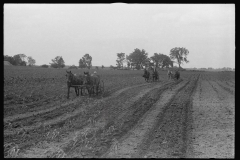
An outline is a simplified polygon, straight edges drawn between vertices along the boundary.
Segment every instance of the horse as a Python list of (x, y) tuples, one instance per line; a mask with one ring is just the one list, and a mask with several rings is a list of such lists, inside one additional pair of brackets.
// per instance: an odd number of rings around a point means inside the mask
[(145, 67), (144, 72), (144, 73), (142, 77), (144, 77), (146, 82), (148, 82), (150, 74), (146, 69)]
[(178, 80), (180, 76), (180, 74), (178, 70), (177, 71), (176, 70), (174, 74), (173, 71), (171, 71), (169, 72), (168, 70), (168, 74), (169, 78), (174, 80)]
[(158, 79), (158, 74), (156, 70), (154, 71), (155, 70), (151, 67), (150, 66), (147, 70), (145, 67), (144, 72), (143, 78), (144, 77), (146, 82), (150, 81), (149, 80), (153, 81)]
[(148, 68), (149, 76), (149, 80), (154, 81), (154, 69), (151, 67)]
[[(79, 95), (79, 88), (72, 85), (83, 85), (83, 84), (85, 77), (84, 75), (79, 75), (78, 77), (75, 73), (74, 75), (71, 71), (67, 72), (69, 71), (65, 71), (68, 73), (66, 74), (67, 80), (67, 85), (68, 89), (67, 98), (69, 98), (70, 87), (71, 87), (75, 88), (75, 92), (78, 97)], [(82, 87), (81, 89), (81, 96), (82, 94)]]
[(158, 72), (156, 68), (154, 68), (153, 73), (153, 81), (155, 81), (159, 80), (159, 76)]
[(84, 85), (87, 85), (87, 89), (90, 97), (93, 92), (94, 95), (94, 89), (96, 86), (96, 93), (98, 96), (98, 92), (100, 85), (100, 76), (95, 74), (91, 75), (90, 76), (89, 72), (84, 72), (85, 77), (84, 81)]
[(175, 72), (175, 78), (178, 80), (180, 78), (180, 74), (178, 70)]

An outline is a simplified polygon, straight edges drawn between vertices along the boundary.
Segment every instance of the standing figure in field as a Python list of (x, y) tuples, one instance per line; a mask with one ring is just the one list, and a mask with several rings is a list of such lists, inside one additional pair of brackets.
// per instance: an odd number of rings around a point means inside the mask
[(154, 67), (153, 72), (154, 72), (153, 75), (153, 80), (155, 81), (159, 80), (159, 75), (157, 70), (156, 67)]
[(175, 80), (176, 79), (175, 74), (176, 76), (176, 71), (172, 71), (171, 74), (171, 79)]
[(167, 74), (168, 76), (168, 80), (171, 79), (172, 79), (172, 75), (173, 75), (172, 71), (168, 70)]
[[(68, 73), (66, 74), (67, 80), (67, 85), (68, 89), (67, 98), (69, 98), (70, 87), (71, 87), (75, 88), (75, 92), (78, 97), (79, 95), (79, 88), (75, 86), (78, 85), (83, 85), (83, 84), (85, 77), (84, 75), (79, 75), (78, 77), (75, 73), (74, 75), (71, 71), (67, 72), (69, 71), (65, 71)], [(82, 89), (84, 88), (81, 88), (81, 96), (82, 94)]]

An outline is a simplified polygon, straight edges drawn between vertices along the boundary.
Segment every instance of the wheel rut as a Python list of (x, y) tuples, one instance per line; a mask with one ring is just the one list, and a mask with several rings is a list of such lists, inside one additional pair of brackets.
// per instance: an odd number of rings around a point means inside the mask
[(158, 101), (152, 105), (152, 106), (141, 118), (138, 122), (136, 126), (134, 127), (124, 136), (118, 141), (117, 148), (115, 144), (110, 148), (108, 152), (103, 155), (102, 157), (113, 158), (129, 158), (131, 157), (138, 152), (139, 145), (141, 144), (145, 136), (149, 134), (149, 132), (153, 126), (158, 115), (162, 110), (164, 106), (171, 98), (176, 92), (188, 84), (190, 82), (184, 81), (182, 81), (182, 82), (174, 86), (170, 89), (162, 93)]
[[(85, 125), (79, 124), (83, 127), (73, 127), (72, 132), (70, 131), (68, 135), (60, 142), (55, 144), (61, 147), (68, 156), (69, 157), (81, 157), (81, 153), (87, 154), (91, 157), (98, 157), (104, 153), (110, 146), (113, 140), (117, 139), (123, 135), (128, 129), (134, 125), (136, 121), (131, 124), (127, 123), (132, 120), (123, 119), (127, 116), (130, 117), (128, 113), (133, 112), (137, 109), (138, 106), (144, 102), (149, 103), (154, 103), (150, 98), (149, 102), (149, 97), (145, 98), (142, 98), (149, 94), (153, 95), (159, 95), (155, 93), (160, 93), (164, 90), (166, 90), (182, 81), (176, 82), (165, 82), (161, 84), (157, 83), (152, 85), (149, 89), (149, 85), (143, 88), (136, 88), (133, 90), (129, 90), (126, 95), (124, 94), (116, 99), (110, 99), (104, 102), (93, 107), (94, 110), (92, 110), (94, 113), (91, 112), (92, 117), (91, 122), (89, 122)], [(84, 145), (82, 139), (83, 134), (87, 135), (94, 139), (88, 140), (88, 148), (85, 147), (85, 152), (82, 151), (82, 145)], [(142, 107), (141, 112), (135, 112), (134, 119), (138, 118), (137, 114), (141, 116), (140, 114), (144, 114), (146, 108)], [(97, 114), (100, 108), (101, 113), (95, 115), (95, 111)], [(118, 119), (124, 123), (118, 123), (117, 124)], [(136, 95), (129, 99), (135, 93)], [(118, 118), (117, 119), (121, 114), (122, 118)], [(126, 100), (121, 96), (125, 96)], [(72, 120), (76, 122), (76, 119)], [(119, 125), (123, 124), (123, 126)], [(86, 136), (84, 139), (86, 140)]]
[[(154, 92), (152, 95), (156, 95), (156, 93), (159, 93), (167, 89), (175, 84), (181, 82), (167, 82), (147, 89), (143, 90), (140, 92), (135, 96), (131, 98), (121, 105), (113, 104), (108, 108), (110, 109), (105, 110), (105, 115), (98, 119), (96, 123), (92, 126), (87, 127), (87, 130), (90, 130), (95, 131), (96, 135), (95, 143), (91, 145), (91, 149), (89, 149), (85, 152), (91, 152), (95, 153), (95, 156), (98, 157), (100, 156), (110, 147), (111, 143), (123, 135), (124, 135), (127, 130), (135, 124), (137, 118), (141, 117), (141, 116), (145, 111), (147, 108), (142, 106), (142, 110), (138, 110), (136, 113), (136, 108), (145, 103), (149, 103), (148, 100), (149, 100), (149, 96), (145, 96)], [(74, 155), (79, 156), (77, 147), (76, 146), (76, 150), (72, 150), (70, 154), (74, 157)], [(68, 152), (68, 149), (66, 149), (66, 152)], [(133, 115), (134, 116), (129, 116), (129, 115)], [(86, 130), (86, 126), (85, 129), (83, 130)]]
[(192, 99), (192, 95), (196, 87), (198, 81), (199, 75), (191, 80), (188, 84), (180, 89), (163, 108), (162, 112), (159, 113), (157, 117), (158, 117), (154, 125), (151, 130), (140, 145), (138, 151), (130, 157), (167, 158), (184, 158), (186, 155), (186, 150), (188, 135), (188, 129), (187, 129), (190, 124), (189, 117), (190, 115), (189, 110), (191, 109)]

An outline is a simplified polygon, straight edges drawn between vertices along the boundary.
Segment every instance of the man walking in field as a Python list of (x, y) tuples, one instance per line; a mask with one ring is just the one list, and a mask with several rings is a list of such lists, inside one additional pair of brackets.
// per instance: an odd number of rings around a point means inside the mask
[(168, 70), (167, 74), (168, 76), (168, 80), (171, 79), (172, 79), (172, 71)]

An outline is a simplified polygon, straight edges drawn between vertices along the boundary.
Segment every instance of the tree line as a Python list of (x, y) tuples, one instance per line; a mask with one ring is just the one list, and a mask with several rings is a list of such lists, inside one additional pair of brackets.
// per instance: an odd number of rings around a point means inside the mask
[[(17, 54), (13, 56), (4, 55), (4, 61), (8, 61), (9, 63), (13, 65), (26, 66), (26, 65), (31, 66), (35, 65), (36, 61), (30, 56), (28, 57), (24, 54), (20, 53), (22, 54)], [(27, 62), (26, 60), (27, 58)]]
[[(180, 47), (176, 47), (170, 50), (170, 55), (168, 56), (161, 53), (154, 53), (154, 55), (150, 57), (148, 57), (148, 53), (143, 49), (141, 50), (137, 48), (131, 53), (129, 55), (125, 55), (125, 53), (117, 53), (117, 58), (116, 62), (117, 62), (116, 67), (111, 66), (114, 68), (119, 68), (119, 69), (123, 68), (123, 63), (127, 63), (127, 67), (130, 68), (142, 69), (143, 67), (150, 66), (154, 66), (163, 68), (166, 67), (173, 67), (173, 63), (177, 63), (180, 69), (182, 63), (188, 63), (187, 56), (189, 52), (186, 48)], [(13, 56), (4, 55), (4, 61), (8, 61), (13, 65), (27, 66), (25, 65), (31, 66), (35, 65), (36, 61), (30, 56), (28, 57), (24, 54), (18, 54)], [(79, 68), (88, 68), (88, 69), (92, 68), (92, 57), (87, 52), (81, 59), (80, 57), (78, 69)], [(52, 62), (53, 63), (49, 63), (51, 67), (56, 68), (61, 68), (65, 67), (65, 63), (62, 57), (63, 56), (56, 56), (55, 58), (51, 60)], [(41, 66), (44, 67), (49, 67), (49, 66), (45, 64)], [(76, 66), (72, 65), (71, 67), (77, 68)], [(103, 64), (101, 68), (104, 68)], [(27, 57), (27, 61), (25, 60)]]
[[(189, 52), (186, 48), (182, 47), (176, 47), (170, 50), (170, 55), (168, 56), (161, 53), (154, 53), (154, 55), (150, 57), (148, 57), (148, 53), (143, 49), (141, 50), (137, 48), (131, 53), (130, 54), (125, 56), (125, 53), (117, 53), (116, 68), (123, 68), (123, 63), (127, 63), (127, 67), (130, 68), (142, 69), (144, 67), (150, 66), (154, 66), (163, 68), (165, 67), (170, 68), (168, 67), (173, 67), (173, 63), (177, 63), (179, 66), (180, 69), (181, 67), (181, 66), (184, 62), (186, 63), (190, 62), (187, 59), (187, 54), (188, 56)], [(116, 67), (111, 66), (114, 68)]]
[[(4, 55), (4, 61), (8, 61), (11, 64), (17, 66), (34, 66), (36, 62), (37, 61), (30, 56), (28, 58), (26, 55), (21, 53), (22, 54), (17, 54), (13, 56)], [(92, 66), (92, 58), (87, 52), (79, 61), (79, 68), (89, 68), (89, 70)], [(56, 56), (55, 58), (51, 60), (53, 62), (49, 63), (52, 68), (61, 68), (65, 67), (65, 62), (62, 56)], [(49, 66), (50, 65), (44, 64), (43, 63), (42, 67), (48, 68)], [(103, 66), (102, 67), (103, 69)]]

